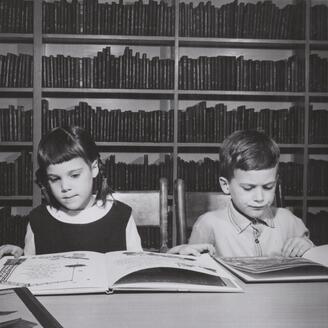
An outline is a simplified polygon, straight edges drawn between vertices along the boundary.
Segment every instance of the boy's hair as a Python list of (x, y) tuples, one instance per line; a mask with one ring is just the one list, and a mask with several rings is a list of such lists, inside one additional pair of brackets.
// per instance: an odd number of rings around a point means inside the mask
[(80, 157), (90, 166), (96, 159), (98, 161), (99, 173), (98, 175), (102, 181), (98, 186), (96, 193), (96, 200), (102, 200), (103, 204), (105, 203), (107, 195), (111, 191), (107, 183), (107, 180), (103, 174), (103, 169), (98, 150), (96, 144), (87, 131), (77, 126), (67, 128), (59, 127), (53, 129), (41, 139), (38, 147), (37, 158), (39, 168), (36, 172), (36, 182), (40, 187), (47, 203), (54, 207), (58, 208), (59, 204), (53, 196), (49, 187), (47, 175), (47, 169), (49, 165), (61, 163)]
[(274, 140), (262, 132), (254, 130), (238, 130), (233, 133), (223, 141), (220, 151), (220, 176), (227, 178), (230, 182), (234, 175), (234, 170), (239, 169), (246, 171), (251, 170), (259, 170), (273, 168), (279, 163), (280, 151), (278, 146)]

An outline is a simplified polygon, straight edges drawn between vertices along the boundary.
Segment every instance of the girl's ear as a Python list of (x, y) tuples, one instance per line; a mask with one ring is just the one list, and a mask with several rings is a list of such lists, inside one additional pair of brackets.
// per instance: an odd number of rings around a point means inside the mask
[(97, 177), (97, 176), (99, 172), (98, 160), (96, 160), (92, 163), (91, 167), (92, 173), (93, 178)]
[(228, 178), (227, 180), (225, 177), (219, 177), (219, 182), (222, 190), (224, 194), (230, 195), (229, 184)]

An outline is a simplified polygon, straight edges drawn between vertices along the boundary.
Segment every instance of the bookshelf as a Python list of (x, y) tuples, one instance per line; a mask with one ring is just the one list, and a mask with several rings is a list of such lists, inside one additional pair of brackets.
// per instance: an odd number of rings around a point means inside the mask
[[(77, 111), (83, 107), (84, 117), (79, 118), (82, 125), (97, 119), (114, 128), (113, 134), (98, 134), (96, 141), (102, 153), (115, 153), (119, 156), (159, 156), (155, 163), (171, 163), (166, 165), (155, 165), (153, 176), (165, 173), (169, 179), (170, 193), (176, 177), (195, 177), (190, 191), (216, 191), (213, 176), (218, 163), (217, 153), (223, 138), (234, 129), (246, 127), (263, 128), (277, 139), (285, 159), (283, 175), (290, 179), (285, 191), (287, 204), (300, 210), (298, 214), (307, 222), (309, 209), (314, 207), (326, 210), (328, 206), (328, 192), (323, 187), (315, 189), (327, 176), (327, 115), (328, 85), (323, 72), (327, 71), (328, 43), (324, 17), (327, 17), (327, 6), (322, 0), (265, 2), (250, 0), (244, 3), (225, 0), (221, 2), (189, 1), (74, 1), (35, 1), (29, 2), (29, 28), (24, 31), (0, 27), (0, 43), (8, 48), (13, 44), (31, 46), (33, 55), (32, 87), (0, 87), (0, 101), (7, 99), (31, 99), (33, 111), (33, 140), (0, 140), (0, 152), (29, 151), (32, 155), (32, 163), (36, 163), (36, 148), (43, 132), (58, 120), (65, 122), (78, 121), (66, 117), (73, 107)], [(40, 190), (34, 184), (32, 195), (0, 195), (0, 206), (9, 204), (35, 206), (41, 202)], [(130, 129), (126, 134), (116, 135), (121, 128), (113, 123), (113, 109), (121, 109), (118, 115)], [(135, 132), (145, 126), (156, 129), (147, 135), (140, 135)], [(0, 1), (0, 8), (4, 11), (10, 7), (8, 1)], [(135, 171), (145, 170), (145, 162), (139, 161)], [(107, 76), (104, 72), (118, 69), (119, 74)], [(66, 65), (67, 70), (53, 70), (55, 65)], [(134, 183), (132, 188), (145, 189), (147, 185), (138, 186)], [(131, 71), (122, 69), (123, 65), (130, 65)], [(209, 183), (204, 185), (198, 183), (203, 179)], [(314, 173), (315, 183), (309, 182)], [(34, 13), (30, 15), (31, 2)], [(132, 108), (132, 114), (124, 114)], [(141, 111), (143, 102), (146, 109)], [(314, 172), (323, 172), (318, 176)]]

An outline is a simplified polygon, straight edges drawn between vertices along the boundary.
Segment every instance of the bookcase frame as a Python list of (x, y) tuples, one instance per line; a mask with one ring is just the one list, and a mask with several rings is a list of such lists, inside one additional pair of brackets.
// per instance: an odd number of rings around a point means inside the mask
[[(286, 153), (302, 152), (303, 172), (303, 196), (294, 196), (286, 195), (286, 203), (302, 205), (303, 221), (306, 222), (308, 208), (311, 204), (315, 206), (328, 207), (328, 196), (316, 197), (307, 195), (308, 183), (308, 163), (309, 155), (313, 153), (328, 153), (328, 145), (309, 144), (309, 105), (313, 102), (328, 102), (328, 93), (310, 92), (309, 86), (310, 58), (311, 50), (328, 50), (328, 41), (315, 41), (310, 39), (310, 14), (311, 2), (306, 0), (305, 40), (250, 39), (179, 37), (179, 5), (181, 1), (174, 1), (175, 9), (175, 31), (174, 36), (150, 36), (59, 34), (42, 34), (42, 0), (34, 0), (34, 34), (0, 33), (0, 43), (31, 43), (33, 47), (34, 66), (33, 75), (33, 88), (0, 88), (0, 98), (31, 97), (33, 101), (33, 142), (0, 142), (0, 151), (18, 151), (22, 149), (30, 149), (33, 154), (33, 167), (36, 168), (36, 156), (38, 143), (41, 137), (41, 101), (43, 97), (71, 97), (79, 99), (91, 95), (95, 98), (132, 98), (137, 94), (139, 98), (150, 99), (167, 99), (172, 101), (174, 112), (174, 126), (173, 143), (138, 143), (116, 142), (97, 143), (109, 151), (122, 148), (128, 152), (134, 148), (144, 151), (158, 152), (167, 151), (172, 154), (173, 164), (173, 183), (177, 178), (178, 164), (178, 155), (184, 152), (213, 153), (218, 151), (220, 144), (208, 143), (183, 143), (178, 141), (178, 116), (179, 102), (183, 100), (215, 100), (222, 101), (226, 100), (245, 101), (251, 100), (277, 102), (286, 101), (300, 103), (305, 107), (304, 120), (304, 144), (280, 144), (281, 150)], [(88, 89), (42, 88), (42, 49), (45, 44), (79, 44), (126, 45), (159, 46), (171, 47), (174, 61), (174, 90), (140, 89)], [(220, 91), (215, 90), (179, 90), (178, 82), (179, 56), (181, 47), (198, 47), (258, 49), (290, 49), (299, 51), (304, 53), (305, 63), (305, 92)], [(23, 205), (27, 203), (33, 206), (40, 204), (41, 200), (41, 194), (39, 188), (34, 183), (32, 196), (0, 196), (0, 205)]]

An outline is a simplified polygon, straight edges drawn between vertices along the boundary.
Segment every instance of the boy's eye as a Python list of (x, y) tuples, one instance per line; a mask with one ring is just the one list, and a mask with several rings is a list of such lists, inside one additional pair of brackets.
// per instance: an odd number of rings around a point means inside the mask
[(74, 173), (76, 174), (71, 174), (71, 177), (76, 178), (80, 176), (80, 173)]
[(249, 191), (253, 189), (253, 187), (251, 186), (245, 186), (241, 187), (246, 191)]
[(266, 190), (270, 190), (274, 188), (275, 184), (271, 184), (269, 185), (265, 185), (263, 188)]

